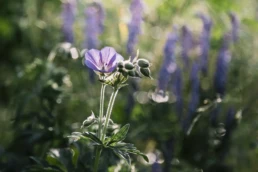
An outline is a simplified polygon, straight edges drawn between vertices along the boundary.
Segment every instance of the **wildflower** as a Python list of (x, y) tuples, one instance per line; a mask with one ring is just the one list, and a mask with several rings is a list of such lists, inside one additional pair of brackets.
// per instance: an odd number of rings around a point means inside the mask
[(201, 69), (203, 74), (207, 74), (208, 62), (208, 57), (210, 46), (210, 36), (212, 24), (212, 22), (210, 18), (202, 14), (198, 14), (198, 17), (202, 20), (203, 24), (203, 29), (200, 38), (201, 58), (200, 56), (201, 64)]
[(141, 26), (143, 10), (143, 5), (141, 0), (132, 0), (131, 4), (130, 9), (132, 16), (130, 24), (128, 26), (129, 31), (129, 35), (127, 45), (127, 53), (132, 56), (133, 56), (134, 51), (134, 47), (137, 42), (137, 38), (141, 31)]
[(191, 86), (191, 98), (189, 102), (188, 113), (188, 115), (185, 121), (184, 122), (184, 127), (185, 131), (187, 131), (192, 121), (197, 108), (198, 108), (199, 102), (199, 93), (200, 95), (199, 91), (200, 83), (198, 74), (199, 72), (199, 64), (195, 63), (192, 66), (191, 74), (190, 78)]
[(182, 31), (182, 43), (181, 41), (182, 47), (182, 56), (185, 67), (188, 67), (189, 65), (189, 58), (188, 54), (190, 50), (192, 47), (192, 36), (191, 31), (187, 28), (189, 27), (183, 26)]
[(170, 76), (176, 69), (176, 65), (174, 61), (175, 55), (174, 56), (174, 51), (178, 37), (177, 33), (176, 32), (174, 33), (170, 33), (170, 35), (168, 37), (167, 41), (165, 45), (164, 52), (164, 59), (163, 64), (160, 70), (158, 81), (158, 90), (162, 90), (165, 91), (167, 87), (169, 80)]
[(86, 37), (85, 44), (85, 48), (91, 49), (93, 48), (97, 48), (99, 43), (98, 40), (98, 35), (102, 33), (103, 29), (104, 16), (104, 10), (101, 4), (96, 2), (88, 6), (85, 11), (86, 19), (86, 25), (85, 29)]
[(62, 28), (64, 36), (64, 41), (67, 42), (73, 43), (74, 42), (73, 29), (73, 24), (75, 19), (76, 1), (74, 0), (68, 0), (63, 3), (63, 13), (62, 11), (63, 24)]
[(231, 35), (227, 33), (227, 34), (224, 35), (223, 42), (222, 46), (219, 53), (217, 61), (216, 70), (214, 78), (214, 84), (216, 92), (220, 94), (222, 96), (224, 95), (225, 91), (227, 76), (228, 66), (231, 59), (231, 54), (229, 50), (229, 47), (231, 39)]
[(232, 35), (232, 41), (235, 42), (238, 40), (239, 34), (238, 36), (240, 22), (239, 21), (239, 20), (235, 14), (233, 13), (229, 13), (230, 18), (232, 27), (231, 31)]
[(123, 57), (115, 51), (115, 49), (111, 47), (106, 47), (102, 49), (101, 50), (101, 51), (94, 49), (89, 50), (85, 55), (85, 63), (88, 67), (97, 72), (104, 73), (109, 73), (113, 72), (116, 68), (119, 61), (123, 61)]
[(174, 75), (174, 93), (176, 97), (176, 108), (178, 119), (180, 120), (183, 114), (183, 104), (182, 87), (182, 73), (180, 68), (178, 66), (177, 68)]

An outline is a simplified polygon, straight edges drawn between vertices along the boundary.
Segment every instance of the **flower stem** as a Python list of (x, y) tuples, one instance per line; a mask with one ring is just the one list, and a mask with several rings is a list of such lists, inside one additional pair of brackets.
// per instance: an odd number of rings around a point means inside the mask
[(96, 152), (96, 154), (95, 159), (93, 172), (97, 172), (98, 170), (99, 161), (101, 153), (101, 151), (102, 151), (100, 147), (97, 147)]
[(104, 84), (102, 84), (101, 89), (100, 102), (100, 106), (99, 119), (99, 123), (98, 132), (97, 134), (98, 138), (101, 138), (102, 136), (101, 137), (102, 133), (102, 123), (104, 108), (104, 103), (105, 91), (106, 85)]
[(102, 135), (101, 137), (101, 141), (104, 141), (108, 125), (109, 120), (111, 115), (112, 110), (115, 100), (117, 94), (119, 90), (120, 89), (114, 89), (112, 94), (111, 95), (107, 111), (106, 115), (105, 122)]

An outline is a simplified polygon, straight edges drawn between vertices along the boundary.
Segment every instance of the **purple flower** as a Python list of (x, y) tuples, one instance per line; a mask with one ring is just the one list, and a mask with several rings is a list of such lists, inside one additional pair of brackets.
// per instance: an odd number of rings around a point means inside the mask
[(158, 81), (158, 90), (161, 90), (166, 91), (167, 86), (170, 79), (171, 74), (176, 70), (176, 64), (174, 60), (175, 56), (174, 50), (175, 50), (176, 43), (178, 39), (178, 35), (176, 31), (175, 33), (170, 33), (168, 37), (167, 41), (165, 45), (164, 52), (164, 57), (163, 64), (160, 70)]
[(103, 8), (101, 4), (96, 2), (88, 6), (85, 11), (86, 19), (86, 24), (85, 31), (86, 35), (85, 44), (85, 48), (91, 49), (93, 48), (97, 48), (99, 44), (98, 37), (99, 34), (102, 33), (104, 26), (103, 24), (104, 20), (105, 13)]
[(62, 12), (63, 24), (62, 28), (64, 36), (64, 41), (72, 43), (74, 42), (73, 29), (73, 25), (75, 18), (76, 2), (75, 0), (70, 0), (63, 3), (63, 10)]
[(188, 67), (189, 65), (189, 58), (188, 54), (191, 49), (193, 45), (191, 44), (193, 44), (192, 35), (191, 31), (187, 28), (189, 27), (183, 26), (182, 29), (182, 43), (181, 41), (182, 47), (182, 56), (185, 67)]
[(183, 101), (182, 88), (183, 90), (182, 74), (181, 70), (178, 66), (174, 74), (174, 88), (173, 86), (175, 97), (176, 95), (176, 109), (177, 115), (179, 120), (181, 120), (181, 118), (183, 114)]
[(187, 131), (193, 119), (199, 104), (200, 93), (199, 89), (200, 87), (199, 74), (198, 76), (199, 70), (199, 64), (195, 63), (192, 66), (190, 78), (191, 86), (191, 98), (189, 102), (188, 113), (188, 114), (185, 121), (184, 122), (184, 126), (183, 126), (185, 131)]
[(101, 51), (94, 49), (89, 50), (85, 55), (85, 64), (90, 68), (95, 71), (97, 71), (101, 73), (109, 73), (113, 72), (116, 67), (118, 62), (121, 61), (123, 61), (123, 57), (115, 51), (115, 49), (111, 47), (106, 47), (102, 49), (101, 50)]
[(240, 23), (238, 18), (237, 17), (234, 13), (229, 13), (230, 18), (232, 27), (231, 33), (232, 31), (232, 41), (235, 42), (238, 40), (239, 35), (238, 35)]
[(203, 24), (203, 29), (200, 38), (201, 58), (200, 56), (201, 64), (201, 69), (203, 73), (203, 74), (207, 74), (208, 62), (208, 58), (210, 46), (210, 35), (212, 24), (212, 22), (210, 18), (202, 14), (198, 14), (198, 17), (202, 20)]
[(130, 9), (132, 16), (130, 24), (128, 26), (129, 31), (129, 35), (127, 45), (127, 53), (133, 56), (134, 51), (134, 47), (137, 42), (137, 38), (141, 31), (141, 26), (143, 11), (143, 4), (141, 0), (132, 0), (131, 4)]
[(231, 35), (228, 33), (224, 35), (222, 46), (219, 53), (217, 61), (216, 69), (215, 73), (214, 80), (215, 91), (221, 95), (222, 96), (224, 95), (225, 91), (227, 76), (228, 66), (231, 59), (231, 54), (229, 50), (230, 43), (231, 41)]

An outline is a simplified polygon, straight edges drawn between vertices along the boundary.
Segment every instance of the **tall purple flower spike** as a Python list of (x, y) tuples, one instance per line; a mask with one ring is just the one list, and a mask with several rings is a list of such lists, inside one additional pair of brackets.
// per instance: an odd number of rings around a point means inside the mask
[[(86, 17), (86, 21), (85, 34), (86, 38), (84, 43), (84, 47), (88, 49), (94, 49), (98, 48), (99, 44), (98, 36), (103, 32), (104, 26), (103, 22), (104, 24), (105, 13), (103, 8), (101, 4), (96, 2), (94, 2), (86, 8), (85, 13)], [(89, 73), (91, 82), (94, 82), (94, 78), (95, 76), (94, 72), (90, 70)]]
[(90, 68), (95, 71), (102, 73), (110, 73), (114, 71), (119, 61), (123, 61), (123, 57), (115, 51), (115, 49), (111, 47), (106, 47), (101, 50), (101, 51), (94, 49), (89, 50), (85, 55), (85, 64)]
[(199, 103), (199, 97), (200, 91), (199, 93), (200, 83), (198, 74), (199, 72), (199, 64), (195, 63), (192, 66), (190, 78), (191, 86), (191, 98), (189, 102), (188, 110), (188, 114), (185, 121), (184, 122), (183, 126), (185, 131), (187, 131), (194, 117), (194, 115), (198, 107)]
[(214, 81), (215, 91), (221, 95), (222, 96), (224, 95), (226, 86), (227, 75), (229, 63), (231, 59), (231, 54), (229, 48), (231, 40), (231, 35), (228, 33), (224, 35), (222, 46), (219, 53), (217, 61), (215, 74), (214, 79)]
[(235, 42), (238, 40), (239, 36), (239, 32), (240, 22), (236, 15), (233, 13), (229, 13), (230, 18), (231, 22), (232, 30), (231, 28), (232, 36), (232, 41)]
[(63, 8), (62, 15), (63, 23), (62, 28), (64, 36), (64, 41), (67, 42), (73, 43), (74, 41), (73, 28), (73, 24), (75, 20), (76, 2), (76, 0), (68, 0), (63, 3)]
[(133, 57), (134, 56), (134, 52), (135, 44), (137, 43), (138, 39), (137, 40), (139, 33), (140, 35), (141, 29), (141, 25), (143, 13), (143, 4), (141, 0), (132, 0), (131, 3), (130, 9), (132, 16), (130, 24), (128, 26), (129, 31), (129, 35), (127, 45), (127, 53)]
[(174, 84), (173, 89), (174, 89), (173, 91), (176, 97), (176, 112), (179, 120), (180, 122), (183, 114), (183, 98), (182, 91), (183, 87), (182, 74), (181, 70), (178, 66), (174, 74)]
[(198, 14), (197, 16), (202, 20), (203, 24), (203, 29), (200, 38), (200, 45), (201, 51), (200, 60), (202, 73), (206, 75), (207, 74), (208, 66), (208, 60), (210, 45), (210, 38), (212, 23), (211, 19), (209, 17), (202, 14)]
[(184, 65), (187, 69), (189, 66), (189, 58), (188, 54), (191, 49), (193, 45), (191, 44), (193, 44), (192, 39), (192, 34), (188, 27), (187, 26), (183, 26), (182, 29), (182, 43), (181, 41), (182, 47), (182, 56), (184, 64)]
[(158, 90), (161, 90), (166, 91), (171, 75), (176, 69), (176, 64), (174, 59), (175, 57), (174, 49), (175, 51), (176, 44), (178, 40), (178, 36), (177, 31), (176, 31), (169, 34), (167, 41), (165, 45), (164, 52), (164, 57), (163, 64), (160, 70), (158, 81)]
[(102, 32), (104, 27), (103, 23), (104, 21), (105, 13), (103, 8), (101, 4), (96, 2), (88, 6), (85, 11), (86, 19), (86, 24), (85, 31), (86, 35), (85, 44), (85, 48), (91, 49), (93, 48), (97, 48), (99, 44), (98, 37)]

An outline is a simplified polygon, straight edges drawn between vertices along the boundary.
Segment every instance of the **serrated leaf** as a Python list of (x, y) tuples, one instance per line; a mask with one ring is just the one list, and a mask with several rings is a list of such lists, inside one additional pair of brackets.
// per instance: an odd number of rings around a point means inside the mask
[(126, 152), (121, 151), (116, 149), (113, 149), (113, 151), (119, 158), (124, 159), (129, 166), (131, 166), (131, 159), (128, 153)]
[(115, 134), (108, 140), (110, 140), (108, 144), (111, 144), (117, 142), (123, 141), (126, 137), (128, 131), (130, 127), (130, 124), (127, 124), (124, 126)]
[(79, 156), (79, 152), (78, 148), (74, 145), (71, 146), (72, 158), (72, 162), (75, 168), (77, 167), (77, 164)]
[(83, 135), (81, 137), (83, 136), (89, 138), (90, 139), (99, 145), (102, 145), (102, 141), (92, 133), (90, 132), (87, 132), (83, 133)]

